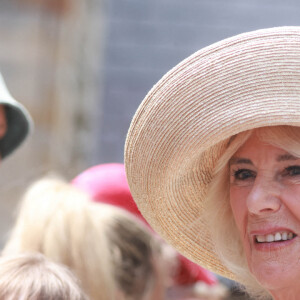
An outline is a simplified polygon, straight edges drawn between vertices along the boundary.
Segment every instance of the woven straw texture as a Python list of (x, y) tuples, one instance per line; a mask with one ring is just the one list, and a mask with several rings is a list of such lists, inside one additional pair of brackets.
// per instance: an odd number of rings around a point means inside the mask
[(206, 223), (202, 217), (204, 208), (203, 204), (216, 162), (225, 149), (229, 137), (242, 131), (263, 126), (284, 125), (300, 126), (300, 27), (279, 27), (245, 33), (229, 38), (200, 50), (189, 57), (170, 70), (149, 92), (136, 112), (128, 132), (125, 148), (125, 162), (128, 181), (133, 196), (143, 215), (155, 230), (181, 253), (202, 266), (229, 278), (236, 279), (234, 275), (220, 262), (214, 250)]

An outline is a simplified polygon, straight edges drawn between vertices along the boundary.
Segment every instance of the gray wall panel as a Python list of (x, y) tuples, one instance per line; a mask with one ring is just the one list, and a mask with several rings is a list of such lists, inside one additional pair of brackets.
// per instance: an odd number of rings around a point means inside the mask
[(134, 0), (110, 0), (106, 2), (108, 7), (107, 24), (107, 32), (105, 56), (105, 63), (103, 67), (103, 82), (99, 94), (102, 98), (102, 117), (99, 121), (100, 132), (98, 138), (99, 151), (95, 159), (97, 163), (102, 162), (123, 161), (123, 150), (126, 133), (133, 115), (138, 106), (148, 91), (164, 73), (180, 61), (197, 50), (221, 39), (243, 32), (268, 27), (287, 25), (300, 25), (300, 1), (264, 0)]

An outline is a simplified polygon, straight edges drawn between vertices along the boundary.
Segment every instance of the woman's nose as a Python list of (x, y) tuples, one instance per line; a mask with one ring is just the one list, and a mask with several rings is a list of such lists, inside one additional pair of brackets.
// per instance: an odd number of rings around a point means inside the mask
[(256, 177), (255, 181), (249, 194), (248, 193), (247, 202), (248, 211), (252, 214), (258, 215), (262, 215), (271, 213), (275, 212), (279, 210), (281, 205), (280, 194), (278, 183), (270, 178), (265, 177), (261, 176), (262, 177)]

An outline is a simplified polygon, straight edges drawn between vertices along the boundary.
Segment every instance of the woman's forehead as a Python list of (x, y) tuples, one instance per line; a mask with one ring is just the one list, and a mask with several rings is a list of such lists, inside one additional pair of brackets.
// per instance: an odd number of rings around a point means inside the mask
[(245, 152), (256, 152), (257, 148), (261, 150), (264, 149), (270, 151), (276, 149), (287, 154), (292, 154), (298, 157), (300, 156), (300, 127), (290, 126), (282, 126), (270, 126), (253, 129), (249, 131), (239, 133), (231, 142), (231, 144), (236, 144), (237, 147), (234, 156), (238, 153)]
[(235, 164), (247, 163), (251, 163), (251, 159), (253, 159), (265, 156), (266, 157), (270, 157), (278, 162), (290, 160), (297, 160), (298, 158), (282, 148), (271, 144), (267, 142), (260, 139), (256, 134), (252, 134), (249, 138), (235, 153), (230, 160), (230, 165)]

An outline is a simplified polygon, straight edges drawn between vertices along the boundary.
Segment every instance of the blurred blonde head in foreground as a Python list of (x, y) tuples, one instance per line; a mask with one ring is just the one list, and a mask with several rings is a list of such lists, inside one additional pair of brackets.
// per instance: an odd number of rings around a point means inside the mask
[(141, 222), (132, 215), (121, 209), (106, 204), (93, 203), (87, 195), (68, 183), (57, 179), (43, 179), (34, 183), (25, 194), (21, 204), (18, 216), (10, 237), (2, 253), (8, 254), (32, 251), (40, 252), (54, 261), (68, 266), (79, 279), (84, 290), (91, 299), (96, 299), (155, 300), (164, 299), (165, 283), (168, 273), (161, 249), (161, 245)]
[(88, 299), (78, 285), (77, 279), (75, 277), (66, 267), (52, 262), (45, 258), (42, 254), (34, 253), (25, 253), (27, 254), (12, 255), (8, 255), (0, 258), (0, 300), (13, 300), (17, 299), (22, 300), (28, 299), (33, 300), (86, 300)]

